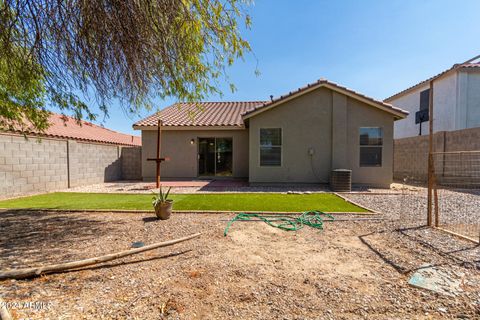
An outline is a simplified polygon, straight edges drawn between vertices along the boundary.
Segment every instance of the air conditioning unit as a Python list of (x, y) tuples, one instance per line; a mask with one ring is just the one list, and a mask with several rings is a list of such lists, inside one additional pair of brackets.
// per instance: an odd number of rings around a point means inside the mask
[(330, 187), (332, 191), (337, 192), (350, 192), (351, 190), (352, 178), (352, 170), (346, 169), (335, 169), (331, 171), (330, 180)]

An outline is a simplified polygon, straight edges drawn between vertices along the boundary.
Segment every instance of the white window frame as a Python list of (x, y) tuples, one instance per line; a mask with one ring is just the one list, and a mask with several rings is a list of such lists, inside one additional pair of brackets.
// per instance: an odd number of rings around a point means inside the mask
[[(384, 136), (384, 131), (383, 127), (372, 126), (370, 127), (359, 127), (358, 134), (359, 132), (359, 141), (358, 139), (359, 145), (359, 154), (358, 152), (359, 158), (359, 167), (378, 168), (384, 167), (383, 166), (383, 160), (384, 162), (383, 156)], [(369, 165), (361, 164), (361, 149), (364, 148), (373, 148), (373, 147), (377, 148), (381, 148), (381, 156), (380, 165)], [(360, 142), (361, 130), (363, 129), (380, 129), (381, 134), (382, 144), (380, 145), (361, 145)]]
[[(266, 168), (275, 168), (282, 167), (283, 165), (283, 128), (281, 127), (263, 127), (259, 128), (259, 134), (258, 138), (259, 144), (259, 148), (258, 161), (259, 167)], [(280, 164), (278, 165), (262, 165), (261, 162), (261, 153), (262, 147), (271, 147), (280, 148)], [(262, 145), (261, 142), (261, 130), (263, 129), (280, 129), (280, 134), (281, 144), (279, 145)]]

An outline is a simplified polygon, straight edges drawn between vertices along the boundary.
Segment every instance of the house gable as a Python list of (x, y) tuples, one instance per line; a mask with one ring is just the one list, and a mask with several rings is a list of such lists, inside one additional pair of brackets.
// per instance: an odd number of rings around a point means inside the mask
[[(392, 149), (393, 145), (392, 140), (394, 115), (371, 107), (371, 105), (340, 93), (325, 86), (322, 86), (260, 113), (248, 119), (249, 137), (249, 178), (251, 183), (267, 183), (272, 181), (286, 183), (328, 183), (331, 169), (340, 168), (352, 169), (355, 183), (361, 183), (386, 186), (391, 181)], [(381, 167), (368, 168), (359, 166), (359, 131), (360, 127), (381, 127), (384, 133), (383, 163)], [(260, 133), (262, 128), (281, 128), (282, 141), (281, 165), (270, 167), (262, 166), (260, 162)]]
[(370, 106), (381, 110), (391, 114), (395, 117), (395, 120), (405, 118), (408, 114), (408, 112), (390, 104), (379, 101), (327, 80), (321, 79), (316, 82), (296, 90), (271, 101), (255, 107), (254, 109), (243, 114), (244, 121), (266, 111), (276, 107), (298, 97), (323, 87), (339, 93), (362, 102)]

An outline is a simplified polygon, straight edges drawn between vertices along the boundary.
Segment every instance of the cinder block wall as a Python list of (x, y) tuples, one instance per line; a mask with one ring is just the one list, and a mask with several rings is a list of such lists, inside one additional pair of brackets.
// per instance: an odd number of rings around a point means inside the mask
[(40, 191), (68, 188), (67, 154), (67, 146), (66, 141), (46, 139), (39, 140), (35, 138), (29, 138), (27, 141), (23, 136), (5, 135), (0, 135), (0, 198)]
[(97, 144), (87, 143), (69, 140), (68, 143), (69, 148), (70, 180), (70, 187), (73, 187), (110, 181), (120, 180), (122, 177), (120, 151), (122, 147), (114, 145)]
[(138, 180), (142, 179), (142, 154), (141, 156), (142, 148), (140, 147), (124, 147), (121, 149), (122, 169), (122, 179), (127, 180)]
[[(394, 179), (402, 181), (405, 177), (412, 182), (426, 182), (428, 175), (428, 134), (422, 136), (418, 136), (394, 140)], [(467, 129), (452, 131), (442, 131), (434, 134), (434, 143), (433, 148), (435, 152), (470, 151), (475, 151), (480, 150), (480, 128)]]
[[(31, 137), (26, 138), (20, 135), (0, 134), (0, 198), (5, 198), (33, 193), (50, 191), (85, 185), (125, 179), (140, 179), (141, 173), (141, 147), (127, 147), (115, 145), (88, 143), (80, 141)], [(128, 155), (124, 162), (121, 155)], [(123, 172), (126, 168), (125, 178)]]

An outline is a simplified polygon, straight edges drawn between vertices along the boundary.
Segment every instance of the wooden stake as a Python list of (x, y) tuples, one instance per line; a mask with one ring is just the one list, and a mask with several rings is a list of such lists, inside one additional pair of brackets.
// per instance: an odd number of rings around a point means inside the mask
[(437, 227), (435, 228), (441, 231), (452, 235), (458, 237), (472, 242), (478, 244), (480, 244), (480, 239), (478, 240), (476, 240), (470, 237), (454, 232), (440, 227)]
[(434, 196), (434, 205), (435, 211), (434, 209), (435, 219), (435, 227), (439, 227), (439, 216), (438, 199), (438, 193), (437, 189), (436, 180), (434, 176), (433, 188)]
[(161, 128), (162, 122), (159, 118), (158, 122), (157, 137), (157, 147), (156, 160), (157, 158), (156, 165), (156, 188), (159, 188), (160, 184), (160, 164), (161, 162), (157, 159), (160, 159), (161, 149)]
[(433, 159), (433, 81), (434, 80), (430, 81), (429, 100), (429, 143), (428, 166), (428, 187), (427, 210), (427, 226), (433, 226), (432, 219), (432, 201), (433, 179), (433, 164), (434, 166)]
[(147, 158), (147, 161), (155, 161), (156, 163), (156, 188), (160, 188), (160, 166), (161, 162), (165, 160), (165, 158), (160, 158), (161, 150), (161, 129), (163, 122), (159, 118), (157, 126), (157, 142), (156, 157), (154, 158)]
[(169, 246), (195, 238), (201, 235), (201, 233), (197, 233), (188, 236), (163, 242), (157, 243), (142, 247), (128, 250), (93, 258), (58, 264), (30, 268), (6, 270), (0, 272), (0, 280), (7, 279), (22, 279), (43, 274), (59, 272), (74, 269), (109, 261), (131, 255), (155, 249), (157, 248)]

